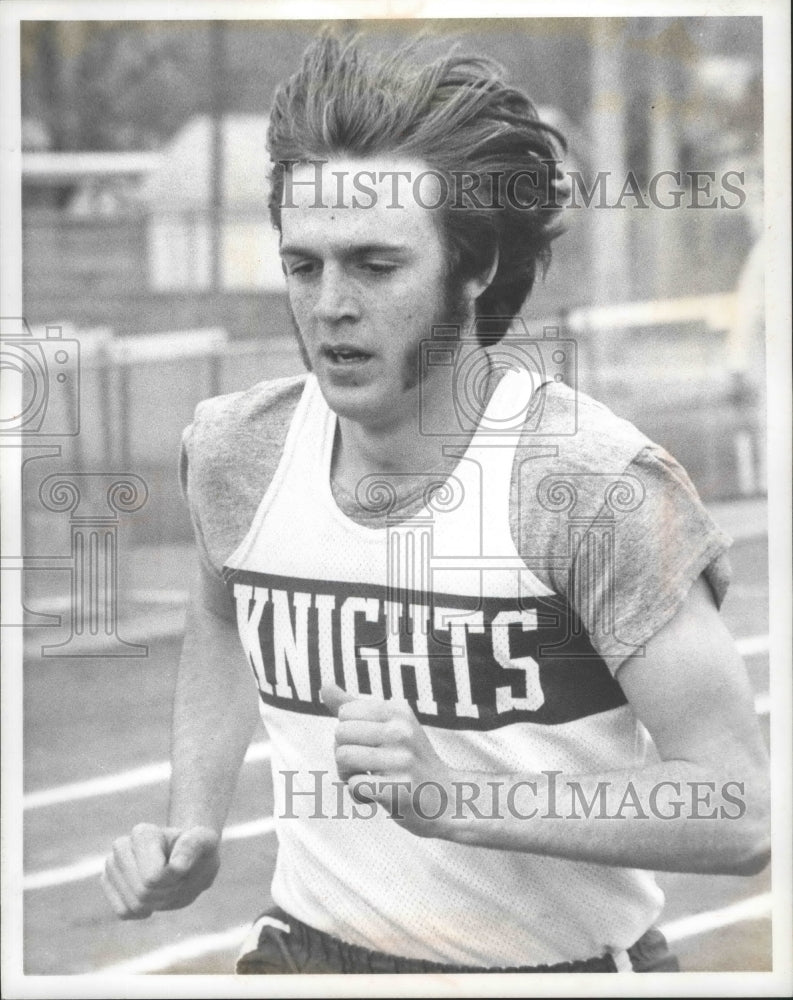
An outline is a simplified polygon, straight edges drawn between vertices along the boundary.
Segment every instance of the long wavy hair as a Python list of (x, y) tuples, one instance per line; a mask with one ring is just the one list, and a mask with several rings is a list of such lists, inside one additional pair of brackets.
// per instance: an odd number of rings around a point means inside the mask
[(551, 242), (560, 232), (558, 204), (554, 196), (562, 177), (558, 161), (566, 142), (556, 129), (542, 122), (529, 97), (504, 81), (502, 68), (488, 58), (461, 54), (457, 46), (432, 62), (419, 62), (423, 43), (411, 42), (390, 54), (364, 53), (357, 38), (342, 42), (328, 30), (307, 48), (299, 70), (277, 89), (269, 123), (268, 146), (272, 163), (269, 207), (274, 226), (280, 231), (285, 172), (294, 164), (343, 156), (362, 158), (388, 153), (419, 159), (444, 178), (449, 194), (438, 209), (439, 228), (448, 254), (448, 270), (453, 282), (487, 273), (498, 255), (498, 265), (491, 283), (476, 301), (479, 341), (493, 344), (502, 337), (534, 286), (539, 267), (544, 274), (551, 259)]

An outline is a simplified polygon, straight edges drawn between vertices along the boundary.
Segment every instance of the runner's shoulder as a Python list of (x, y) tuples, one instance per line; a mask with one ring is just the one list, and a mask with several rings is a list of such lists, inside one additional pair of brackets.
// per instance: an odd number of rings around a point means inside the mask
[(189, 442), (191, 457), (211, 461), (217, 457), (226, 465), (233, 456), (239, 455), (249, 461), (261, 450), (282, 445), (296, 407), (304, 388), (307, 374), (303, 374), (259, 382), (248, 389), (203, 400), (196, 407), (193, 422), (184, 433)]
[(534, 427), (521, 438), (524, 448), (533, 444), (551, 445), (556, 450), (551, 463), (556, 471), (574, 473), (620, 473), (645, 449), (658, 447), (632, 423), (616, 414), (607, 406), (588, 395), (563, 383), (545, 383), (539, 390), (539, 416), (534, 406)]

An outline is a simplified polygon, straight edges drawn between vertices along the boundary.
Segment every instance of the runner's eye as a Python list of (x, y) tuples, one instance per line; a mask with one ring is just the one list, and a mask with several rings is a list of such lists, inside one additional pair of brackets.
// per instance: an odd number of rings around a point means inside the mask
[(377, 275), (386, 275), (392, 273), (396, 270), (397, 265), (389, 262), (373, 261), (365, 261), (360, 264), (361, 269)]
[(318, 273), (319, 266), (316, 262), (310, 261), (303, 261), (289, 265), (283, 264), (285, 274), (289, 277), (306, 278)]

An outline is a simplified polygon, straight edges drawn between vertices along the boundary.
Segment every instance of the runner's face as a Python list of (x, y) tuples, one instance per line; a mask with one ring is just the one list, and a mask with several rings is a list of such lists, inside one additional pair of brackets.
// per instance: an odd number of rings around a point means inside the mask
[[(413, 194), (412, 181), (427, 168), (419, 161), (332, 161), (323, 165), (321, 183), (312, 165), (294, 167), (291, 190), (281, 212), (281, 256), (287, 279), (290, 305), (307, 358), (330, 408), (340, 416), (373, 428), (399, 422), (409, 412), (416, 412), (420, 342), (431, 336), (432, 323), (449, 322), (443, 249), (435, 211), (423, 207)], [(418, 197), (431, 206), (438, 196), (423, 185)], [(354, 186), (354, 180), (375, 192), (376, 198)], [(408, 172), (411, 179), (393, 177), (396, 170)]]

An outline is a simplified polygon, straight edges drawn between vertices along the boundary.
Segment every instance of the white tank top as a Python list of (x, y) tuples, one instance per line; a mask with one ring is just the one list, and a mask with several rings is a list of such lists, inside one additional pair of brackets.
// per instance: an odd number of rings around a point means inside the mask
[[(281, 462), (244, 539), (223, 568), (236, 602), (241, 639), (258, 684), (262, 717), (271, 740), (278, 857), (272, 888), (273, 900), (294, 917), (353, 944), (403, 956), (450, 963), (497, 967), (573, 961), (627, 948), (650, 926), (662, 908), (663, 896), (649, 872), (474, 847), (411, 835), (380, 808), (354, 803), (337, 777), (334, 755), (335, 721), (318, 698), (321, 685), (334, 681), (355, 695), (408, 699), (439, 756), (452, 767), (493, 773), (557, 771), (570, 774), (634, 768), (644, 760), (643, 732), (617, 684), (581, 629), (565, 632), (571, 609), (522, 564), (510, 532), (509, 501), (516, 437), (490, 433), (527, 407), (533, 385), (527, 372), (510, 372), (500, 380), (477, 430), (453, 474), (429, 478), (423, 509), (401, 522), (374, 529), (354, 522), (339, 509), (330, 490), (331, 462), (337, 421), (310, 375), (288, 433)], [(373, 476), (358, 489), (365, 500), (387, 504), (390, 490)], [(486, 814), (493, 806), (485, 791), (478, 807)], [(424, 808), (432, 812), (436, 801), (429, 793)]]

